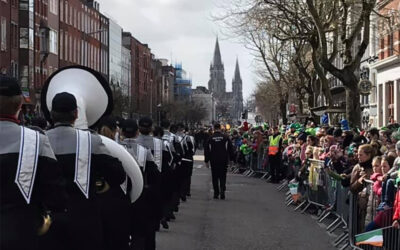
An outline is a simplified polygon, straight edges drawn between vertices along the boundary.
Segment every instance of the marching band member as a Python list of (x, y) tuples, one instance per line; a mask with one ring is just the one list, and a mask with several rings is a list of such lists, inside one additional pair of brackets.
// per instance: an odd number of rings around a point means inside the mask
[[(131, 203), (126, 188), (119, 186), (115, 186), (109, 187), (108, 182), (99, 182), (100, 186), (105, 184), (105, 187), (97, 191), (97, 198), (99, 204), (98, 206), (101, 212), (102, 224), (104, 231), (104, 239), (105, 249), (110, 250), (124, 250), (129, 249), (129, 238), (131, 231), (131, 225), (130, 218), (131, 214), (130, 207)], [(100, 134), (113, 140), (116, 140), (117, 127), (117, 123), (115, 119), (109, 116), (101, 118), (98, 130)]]
[(73, 127), (75, 122), (78, 117), (77, 102), (73, 94), (63, 92), (55, 95), (52, 100), (51, 117), (55, 127), (47, 132), (52, 147), (61, 166), (66, 183), (66, 187), (68, 195), (66, 216), (62, 221), (64, 227), (64, 231), (62, 236), (64, 249), (104, 249), (104, 226), (101, 219), (101, 212), (98, 206), (98, 192), (107, 188), (107, 186), (118, 188), (124, 181), (126, 176), (120, 161), (110, 155), (108, 150), (104, 145), (100, 137), (96, 134), (89, 131), (79, 130)]
[(183, 149), (183, 155), (181, 164), (182, 166), (183, 174), (182, 178), (183, 178), (181, 187), (180, 192), (180, 196), (182, 201), (186, 201), (186, 196), (190, 196), (190, 191), (191, 179), (193, 168), (194, 145), (194, 142), (190, 136), (185, 133), (185, 128), (183, 124), (178, 124), (178, 131), (177, 135), (179, 139), (179, 141)]
[(43, 234), (48, 230), (51, 223), (49, 212), (64, 212), (66, 195), (60, 166), (57, 162), (47, 136), (31, 129), (19, 125), (18, 117), (22, 104), (22, 92), (16, 79), (0, 76), (0, 192), (0, 249), (9, 250), (36, 249), (39, 234)]
[(123, 145), (127, 148), (128, 152), (137, 160), (144, 176), (144, 189), (140, 197), (132, 206), (132, 249), (137, 250), (149, 250), (155, 249), (156, 244), (155, 239), (156, 230), (159, 225), (160, 214), (159, 193), (160, 173), (150, 149), (143, 146), (138, 142), (138, 126), (135, 120), (129, 119), (124, 122), (122, 131), (125, 138), (121, 143)]
[(160, 192), (161, 196), (162, 213), (162, 217), (160, 222), (164, 229), (168, 229), (169, 227), (167, 220), (170, 213), (169, 206), (172, 199), (173, 191), (173, 180), (174, 182), (173, 173), (173, 156), (170, 145), (169, 141), (163, 139), (164, 132), (161, 127), (155, 127), (153, 131), (153, 136), (158, 139), (162, 141), (164, 145), (162, 153), (162, 164)]

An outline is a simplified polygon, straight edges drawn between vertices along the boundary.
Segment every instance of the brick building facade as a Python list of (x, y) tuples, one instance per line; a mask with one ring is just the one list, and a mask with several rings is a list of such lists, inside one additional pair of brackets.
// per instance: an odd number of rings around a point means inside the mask
[(18, 49), (19, 41), (18, 42), (19, 34), (18, 25), (19, 15), (19, 4), (18, 0), (0, 0), (0, 73), (12, 76), (14, 77), (18, 77), (18, 61), (19, 47)]
[(152, 55), (150, 49), (147, 44), (143, 44), (135, 38), (128, 32), (123, 32), (123, 37), (122, 41), (124, 46), (130, 49), (131, 53), (131, 97), (132, 107), (137, 116), (145, 114), (150, 114), (151, 108), (151, 87), (152, 83), (151, 70), (151, 63)]
[(374, 91), (376, 96), (377, 114), (374, 125), (381, 127), (393, 121), (400, 122), (400, 17), (399, 13), (400, 9), (400, 0), (380, 0), (377, 4), (377, 11), (382, 15), (389, 18), (378, 18), (376, 23), (377, 25), (377, 29), (376, 36), (378, 41), (376, 42), (378, 59), (371, 67), (373, 76), (373, 81), (376, 87)]
[[(72, 65), (84, 65), (100, 72), (108, 79), (110, 70), (109, 65), (110, 43), (110, 20), (100, 12), (99, 5), (96, 1), (90, 0), (0, 0), (0, 73), (15, 77), (20, 81), (25, 101), (24, 112), (40, 111), (39, 100), (42, 86), (47, 78), (59, 68)], [(131, 113), (138, 115), (150, 115), (156, 118), (158, 104), (162, 103), (163, 91), (163, 68), (161, 62), (155, 59), (148, 45), (140, 42), (129, 33), (122, 33), (123, 47), (121, 53), (126, 61), (131, 61), (130, 65), (120, 65), (124, 70), (124, 78), (129, 86), (124, 86), (125, 91), (129, 91), (130, 106)], [(130, 67), (127, 73), (126, 67)]]
[(100, 72), (108, 79), (108, 49), (109, 21), (107, 17), (100, 13), (98, 3), (93, 1), (83, 0), (60, 0), (60, 67), (63, 67), (71, 65), (84, 65)]

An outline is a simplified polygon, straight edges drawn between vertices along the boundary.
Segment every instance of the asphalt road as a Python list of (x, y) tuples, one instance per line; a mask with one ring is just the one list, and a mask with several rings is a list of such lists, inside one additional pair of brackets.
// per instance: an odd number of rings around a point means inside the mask
[[(284, 194), (276, 191), (276, 186), (259, 179), (246, 177), (239, 175), (228, 174), (226, 200), (212, 200), (213, 195), (210, 170), (204, 167), (201, 161), (196, 161), (192, 179), (192, 197), (186, 202), (181, 204), (179, 213), (177, 213), (177, 220), (170, 223), (170, 229), (157, 233), (157, 249), (162, 250), (223, 250), (288, 249), (292, 250), (299, 249), (336, 249), (328, 242), (331, 240), (322, 228), (308, 215), (303, 215), (284, 205)], [(197, 155), (196, 160), (201, 160)]]

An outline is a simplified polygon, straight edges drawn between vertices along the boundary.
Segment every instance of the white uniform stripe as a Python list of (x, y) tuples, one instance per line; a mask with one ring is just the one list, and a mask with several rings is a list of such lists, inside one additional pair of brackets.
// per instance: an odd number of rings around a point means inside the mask
[(91, 161), (91, 135), (89, 131), (76, 130), (76, 138), (77, 142), (76, 151), (75, 173), (74, 180), (75, 182), (86, 198), (89, 198), (90, 171)]
[(157, 166), (159, 171), (161, 172), (162, 170), (162, 141), (158, 139), (154, 138), (153, 137), (154, 149), (154, 160)]
[(21, 127), (20, 150), (16, 176), (15, 181), (28, 205), (30, 202), (37, 168), (37, 164), (39, 155), (39, 148), (40, 138), (38, 132), (27, 128)]

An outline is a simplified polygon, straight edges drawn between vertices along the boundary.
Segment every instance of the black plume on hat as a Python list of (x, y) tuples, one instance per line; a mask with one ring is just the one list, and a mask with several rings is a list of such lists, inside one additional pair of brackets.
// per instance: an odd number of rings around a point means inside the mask
[(77, 102), (75, 96), (67, 92), (63, 92), (55, 95), (52, 101), (52, 111), (62, 113), (69, 112), (73, 111), (77, 109)]
[(17, 96), (22, 94), (21, 88), (20, 87), (16, 79), (11, 77), (3, 76), (0, 75), (0, 96), (9, 96), (9, 97), (13, 96)]
[(128, 120), (124, 120), (122, 124), (122, 131), (125, 132), (132, 133), (136, 133), (138, 129), (138, 126), (136, 120), (132, 119), (126, 119)]
[(146, 128), (151, 128), (153, 123), (152, 119), (149, 117), (142, 117), (141, 119), (140, 117), (139, 123), (139, 127)]

